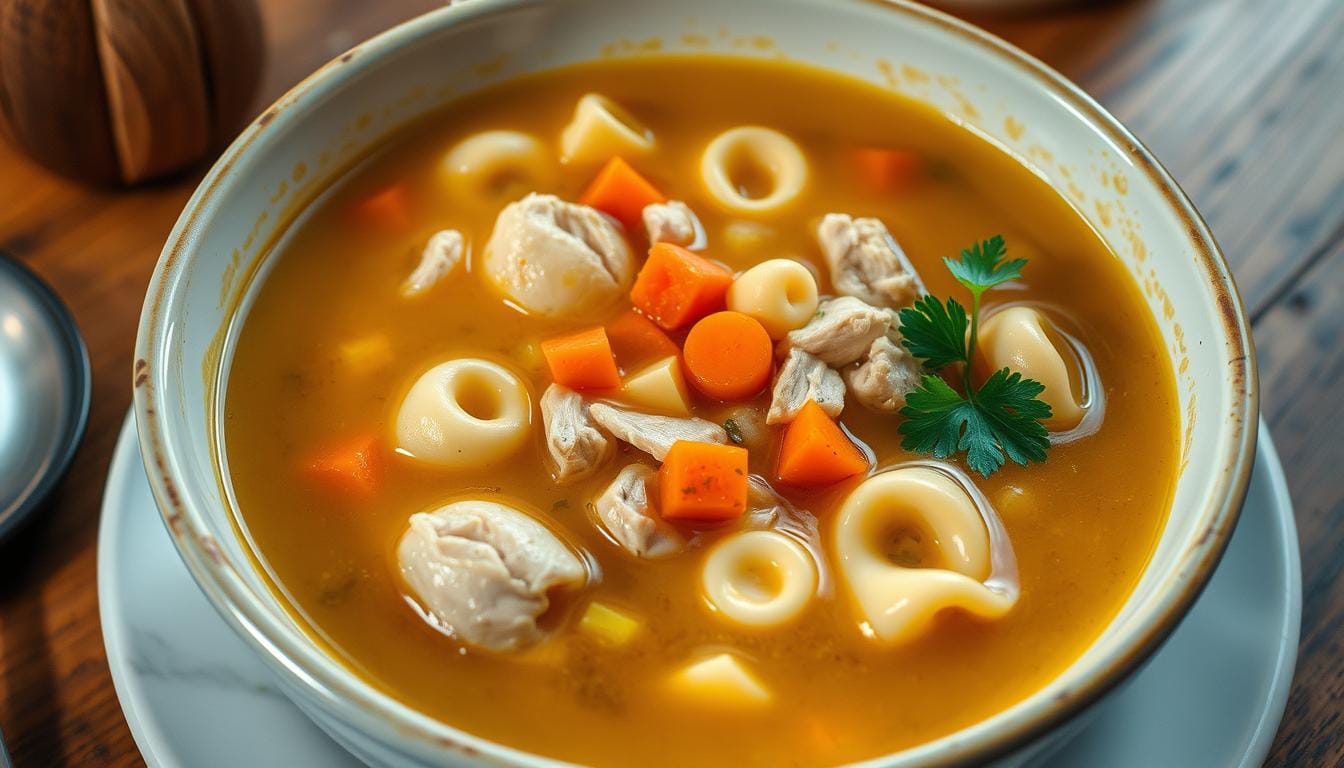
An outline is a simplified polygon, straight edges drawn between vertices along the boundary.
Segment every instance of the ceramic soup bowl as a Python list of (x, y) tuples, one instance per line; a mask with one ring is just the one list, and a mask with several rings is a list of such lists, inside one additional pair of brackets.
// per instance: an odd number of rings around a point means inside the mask
[(225, 153), (187, 204), (154, 273), (141, 319), (134, 366), (134, 404), (143, 456), (158, 505), (186, 564), (217, 609), (266, 662), (289, 697), (337, 740), (371, 765), (550, 765), (553, 761), (490, 743), (418, 713), (363, 681), (324, 653), (281, 607), (250, 558), (233, 521), (228, 480), (222, 467), (221, 404), (235, 333), (292, 214), (390, 133), (462, 94), (521, 74), (591, 59), (676, 53), (783, 57), (868, 80), (934, 106), (1016, 156), (1073, 202), (1141, 285), (1177, 375), (1182, 425), (1179, 477), (1168, 522), (1141, 580), (1117, 616), (1082, 656), (1042, 690), (996, 715), (946, 737), (869, 763), (884, 766), (1024, 761), (1076, 731), (1092, 703), (1133, 674), (1179, 621), (1209, 577), (1233, 529), (1248, 481), (1255, 444), (1256, 382), (1248, 325), (1230, 275), (1205, 224), (1176, 185), (1142, 145), (1089, 97), (1037, 61), (972, 27), (916, 5), (855, 0), (762, 0), (658, 2), (654, 0), (472, 0), (417, 18), (349, 51), (304, 81), (260, 116)]

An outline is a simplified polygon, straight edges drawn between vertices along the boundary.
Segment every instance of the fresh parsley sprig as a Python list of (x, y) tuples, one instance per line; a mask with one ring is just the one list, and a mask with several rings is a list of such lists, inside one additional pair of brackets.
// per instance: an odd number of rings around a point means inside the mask
[[(1044, 461), (1050, 440), (1042, 421), (1052, 415), (1049, 406), (1038, 398), (1045, 386), (1006, 368), (993, 372), (978, 389), (971, 380), (971, 363), (977, 343), (981, 298), (985, 292), (1003, 283), (1020, 278), (1026, 259), (1007, 259), (1004, 237), (996, 236), (962, 251), (959, 259), (944, 258), (948, 270), (972, 294), (970, 311), (950, 297), (945, 303), (926, 295), (898, 314), (904, 344), (926, 369), (918, 388), (909, 393), (901, 413), (906, 418), (899, 428), (905, 449), (942, 459), (964, 451), (969, 468), (987, 478), (1009, 461), (1024, 465), (1030, 461)], [(961, 363), (963, 394), (950, 385), (936, 371)]]

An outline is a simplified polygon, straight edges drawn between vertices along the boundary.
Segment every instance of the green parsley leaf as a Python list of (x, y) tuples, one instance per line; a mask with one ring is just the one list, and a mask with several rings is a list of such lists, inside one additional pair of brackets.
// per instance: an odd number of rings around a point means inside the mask
[(973, 294), (970, 312), (952, 298), (945, 303), (926, 295), (899, 313), (902, 342), (929, 372), (960, 363), (962, 374), (962, 393), (934, 373), (924, 374), (919, 387), (907, 395), (899, 431), (903, 435), (902, 448), (942, 459), (964, 452), (969, 469), (987, 478), (1010, 461), (1022, 465), (1032, 461), (1044, 461), (1050, 444), (1048, 433), (1042, 422), (1052, 414), (1049, 406), (1038, 398), (1045, 386), (1006, 368), (993, 372), (978, 389), (973, 386), (970, 369), (977, 341), (981, 295), (993, 287), (1020, 277), (1026, 259), (1005, 260), (1006, 246), (1002, 236), (996, 236), (962, 251), (960, 260), (943, 259), (955, 278)]
[(725, 421), (723, 426), (730, 440), (737, 445), (744, 445), (744, 437), (738, 424), (734, 419), (730, 418)]
[(1041, 421), (1051, 416), (1050, 406), (1037, 398), (1044, 390), (1045, 385), (1004, 368), (994, 372), (976, 392), (974, 398), (977, 414), (984, 420), (983, 433), (979, 431), (973, 436), (970, 428), (963, 440), (970, 468), (986, 478), (1004, 464), (1004, 455), (1016, 464), (1024, 465), (1031, 461), (1044, 461), (1050, 444), (1047, 431)]
[(1020, 278), (1022, 269), (1027, 262), (1026, 258), (1005, 261), (1007, 246), (1001, 234), (988, 239), (975, 244), (970, 249), (962, 249), (959, 261), (944, 257), (944, 262), (955, 278), (977, 298), (987, 290), (1003, 283)]
[(899, 314), (902, 342), (914, 356), (922, 359), (925, 370), (934, 371), (947, 365), (968, 361), (966, 332), (968, 325), (968, 317), (965, 308), (954, 299), (948, 299), (945, 307), (936, 297), (927, 295), (915, 301), (913, 306), (902, 309)]
[(958, 451), (965, 422), (964, 408), (969, 405), (964, 398), (941, 378), (935, 375), (926, 374), (922, 378), (920, 386), (907, 394), (906, 404), (899, 413), (906, 418), (899, 426), (899, 431), (904, 437), (901, 447), (912, 452), (931, 454), (938, 459), (947, 458)]
[(1048, 433), (1040, 421), (1052, 415), (1049, 406), (1036, 398), (1045, 389), (1040, 383), (1004, 368), (993, 373), (971, 399), (965, 398), (939, 377), (925, 374), (919, 388), (907, 394), (907, 403), (900, 413), (906, 418), (899, 427), (904, 449), (942, 459), (965, 451), (969, 468), (987, 478), (1002, 467), (1007, 459), (1021, 465), (1034, 461), (1044, 461), (1049, 444)]

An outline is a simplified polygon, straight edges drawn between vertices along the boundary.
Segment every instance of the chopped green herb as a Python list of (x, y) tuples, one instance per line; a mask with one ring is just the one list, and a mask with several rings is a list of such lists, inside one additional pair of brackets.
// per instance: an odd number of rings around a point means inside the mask
[(744, 438), (740, 428), (736, 421), (730, 418), (724, 422), (724, 427), (730, 440), (735, 444), (740, 445), (744, 445)]
[(1006, 256), (1006, 244), (1002, 235), (997, 235), (962, 251), (960, 259), (944, 258), (944, 263), (960, 283), (969, 289), (977, 300), (986, 290), (1020, 277), (1022, 268), (1027, 263), (1027, 259), (1004, 260)]
[[(944, 258), (947, 268), (972, 294), (971, 313), (951, 297), (944, 303), (927, 295), (899, 313), (903, 344), (921, 361), (926, 372), (918, 389), (909, 393), (902, 415), (906, 418), (899, 428), (905, 449), (942, 459), (964, 451), (969, 468), (987, 478), (1009, 461), (1024, 465), (1030, 461), (1044, 461), (1050, 440), (1042, 421), (1052, 415), (1049, 406), (1038, 398), (1045, 386), (1006, 368), (993, 372), (979, 388), (974, 387), (970, 370), (977, 342), (981, 297), (988, 289), (1020, 277), (1026, 259), (1006, 260), (1006, 244), (1000, 235), (963, 250), (959, 260)], [(963, 394), (934, 372), (961, 363)]]
[(901, 329), (905, 345), (914, 356), (923, 359), (924, 370), (933, 371), (967, 358), (966, 341), (966, 331), (969, 321), (965, 309), (954, 299), (949, 298), (945, 306), (932, 296), (925, 296), (916, 301), (912, 308), (903, 309), (900, 314)]
[(569, 504), (568, 499), (562, 498), (553, 502), (552, 511), (555, 511), (568, 508)]

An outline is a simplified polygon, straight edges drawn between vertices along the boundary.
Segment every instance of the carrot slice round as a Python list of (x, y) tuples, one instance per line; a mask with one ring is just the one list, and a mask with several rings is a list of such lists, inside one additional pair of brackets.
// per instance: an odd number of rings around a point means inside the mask
[(686, 370), (695, 387), (707, 396), (727, 401), (744, 399), (759, 393), (769, 381), (772, 363), (772, 345), (769, 335), (759, 321), (745, 314), (733, 311), (723, 311), (706, 316), (693, 326), (686, 339), (683, 350), (683, 359)]

